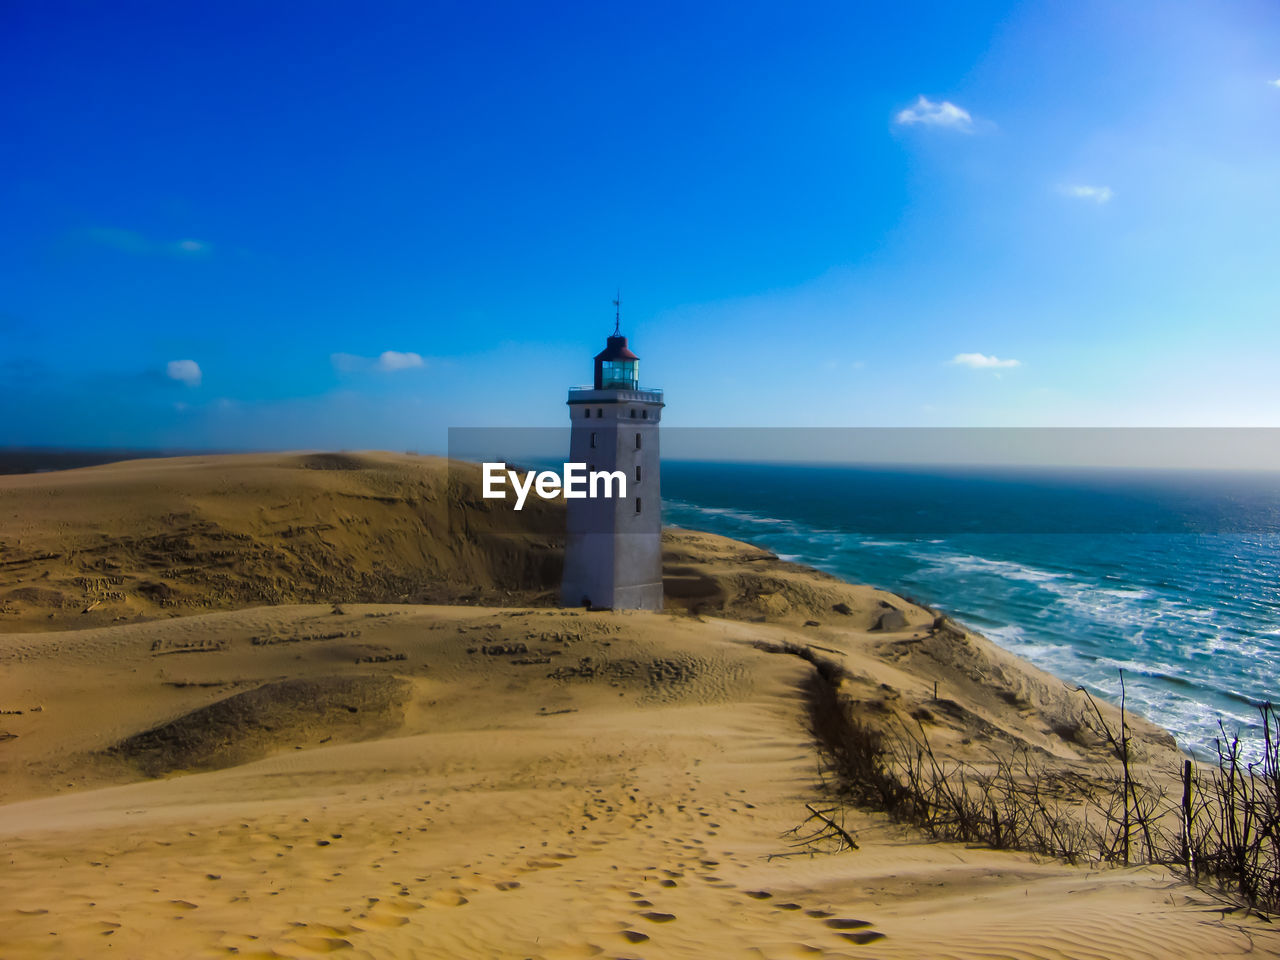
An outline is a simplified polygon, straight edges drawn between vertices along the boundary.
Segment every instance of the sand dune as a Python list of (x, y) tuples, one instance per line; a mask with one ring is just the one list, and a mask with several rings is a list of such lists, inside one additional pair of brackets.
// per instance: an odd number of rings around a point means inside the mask
[[(478, 469), (434, 458), (387, 454), (310, 454), (303, 453), (170, 458), (133, 461), (47, 474), (0, 476), (0, 630), (80, 627), (268, 603), (360, 599), (393, 602), (530, 599), (559, 587), (559, 511), (538, 501), (522, 512), (523, 530), (518, 536), (493, 519), (489, 504), (481, 499)], [(463, 516), (466, 530), (450, 528)]]
[[(2, 489), (5, 550), (25, 550), (0, 592), (37, 578), (75, 600), (83, 565), (108, 558), (126, 596), (103, 619), (15, 599), (0, 645), (0, 829), (0, 957), (305, 957), (334, 952), (353, 957), (604, 958), (991, 957), (1195, 957), (1278, 954), (1273, 931), (1155, 868), (1089, 871), (1015, 854), (928, 842), (872, 813), (853, 813), (847, 823), (860, 848), (835, 855), (793, 845), (792, 831), (821, 792), (802, 691), (815, 668), (794, 651), (808, 648), (843, 665), (843, 691), (874, 717), (921, 715), (941, 749), (973, 752), (1024, 744), (1065, 771), (1089, 772), (1103, 755), (1077, 694), (915, 603), (778, 562), (749, 545), (677, 530), (667, 540), (668, 613), (574, 612), (538, 605), (540, 566), (504, 554), (528, 545), (554, 559), (555, 537), (531, 532), (525, 545), (505, 537), (453, 548), (429, 528), (411, 551), (413, 507), (390, 478), (421, 486), (444, 465), (379, 455), (359, 458), (357, 471), (311, 470), (297, 458), (123, 465), (50, 475)], [(236, 552), (215, 612), (200, 612), (198, 574), (169, 577), (177, 604), (135, 598), (128, 586), (163, 576), (163, 558), (132, 545), (157, 533), (182, 501), (189, 531), (213, 518)], [(253, 592), (286, 557), (323, 566), (324, 549), (344, 557), (343, 597), (263, 606)], [(390, 582), (362, 575), (399, 557), (399, 575), (464, 600), (481, 581), (505, 606), (356, 602), (356, 589)], [(298, 504), (293, 526), (333, 523), (334, 530), (285, 536), (258, 512), (289, 494)], [(1139, 745), (1148, 764), (1176, 756), (1166, 734), (1143, 724)], [(429, 579), (450, 550), (475, 580)], [(394, 500), (357, 501), (368, 525), (340, 493), (356, 483)], [(39, 504), (41, 482), (58, 508), (22, 516), (18, 535), (8, 517)], [(405, 529), (379, 539), (382, 508), (406, 518)], [(208, 529), (182, 534), (195, 552), (212, 548)], [(312, 579), (271, 574), (304, 594)], [(889, 604), (902, 618), (880, 629)], [(229, 482), (242, 467), (258, 479)], [(504, 577), (527, 577), (508, 593)]]

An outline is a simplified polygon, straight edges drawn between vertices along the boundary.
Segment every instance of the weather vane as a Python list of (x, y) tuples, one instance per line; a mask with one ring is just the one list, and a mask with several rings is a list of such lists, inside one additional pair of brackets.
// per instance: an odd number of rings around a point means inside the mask
[(620, 289), (619, 287), (616, 298), (612, 302), (615, 307), (615, 327), (614, 336), (620, 335)]

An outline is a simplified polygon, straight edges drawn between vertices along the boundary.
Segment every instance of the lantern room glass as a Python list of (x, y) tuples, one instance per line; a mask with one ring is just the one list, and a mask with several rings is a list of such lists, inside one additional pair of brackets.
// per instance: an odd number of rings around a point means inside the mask
[(614, 360), (612, 361), (604, 361), (602, 365), (602, 389), (636, 389), (638, 384), (638, 360)]

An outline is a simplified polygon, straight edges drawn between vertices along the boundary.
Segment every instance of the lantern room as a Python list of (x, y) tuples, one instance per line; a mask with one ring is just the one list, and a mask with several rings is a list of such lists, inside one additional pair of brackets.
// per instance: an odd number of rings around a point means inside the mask
[(633, 390), (638, 388), (638, 358), (628, 347), (626, 337), (616, 334), (608, 337), (605, 350), (595, 356), (595, 377), (594, 388), (598, 390), (618, 389)]

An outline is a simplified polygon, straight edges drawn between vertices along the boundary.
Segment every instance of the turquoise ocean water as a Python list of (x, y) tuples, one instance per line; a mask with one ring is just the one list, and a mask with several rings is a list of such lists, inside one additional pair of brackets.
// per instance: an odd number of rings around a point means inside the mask
[(873, 583), (938, 608), (1065, 681), (1116, 701), (1123, 668), (1128, 705), (1173, 732), (1181, 746), (1202, 757), (1214, 757), (1219, 720), (1257, 747), (1257, 704), (1280, 699), (1280, 475), (1116, 471), (944, 470), (663, 462), (664, 522), (739, 538), (855, 582)]

